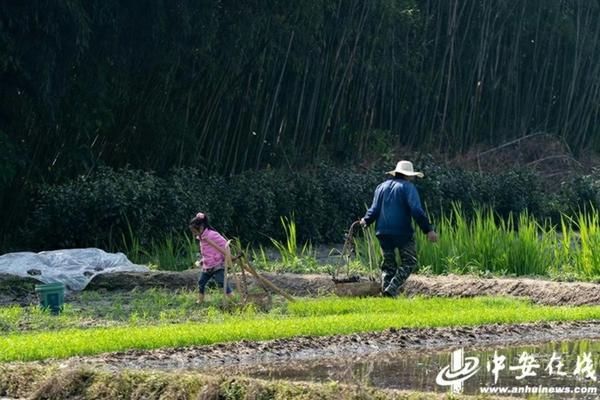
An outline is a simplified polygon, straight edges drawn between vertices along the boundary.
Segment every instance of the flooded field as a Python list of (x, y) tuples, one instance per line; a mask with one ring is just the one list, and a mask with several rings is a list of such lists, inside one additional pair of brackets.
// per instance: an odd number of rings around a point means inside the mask
[(558, 392), (549, 397), (562, 398), (567, 394), (583, 399), (598, 399), (597, 369), (600, 365), (600, 340), (579, 340), (555, 342), (530, 346), (498, 347), (482, 349), (464, 349), (463, 359), (459, 354), (460, 348), (430, 353), (418, 352), (396, 352), (374, 355), (304, 361), (265, 364), (245, 369), (248, 375), (261, 378), (324, 382), (333, 381), (392, 389), (441, 392), (456, 389), (466, 394), (476, 394), (484, 392), (499, 394), (523, 395), (538, 392)]

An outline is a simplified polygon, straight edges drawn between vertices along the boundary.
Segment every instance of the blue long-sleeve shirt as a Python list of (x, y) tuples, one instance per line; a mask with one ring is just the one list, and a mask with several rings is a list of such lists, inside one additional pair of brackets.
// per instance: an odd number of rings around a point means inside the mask
[(411, 216), (425, 234), (433, 230), (427, 216), (422, 208), (418, 192), (415, 186), (412, 182), (401, 179), (389, 179), (382, 183), (376, 188), (372, 205), (365, 214), (364, 218), (368, 225), (376, 220), (376, 235), (399, 235), (412, 237), (414, 233), (411, 223)]

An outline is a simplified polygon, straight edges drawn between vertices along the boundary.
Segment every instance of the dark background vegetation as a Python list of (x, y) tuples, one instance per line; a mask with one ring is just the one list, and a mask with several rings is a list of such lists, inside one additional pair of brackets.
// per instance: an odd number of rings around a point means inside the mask
[[(396, 147), (452, 156), (463, 154), (477, 146), (488, 147), (535, 132), (547, 132), (566, 141), (575, 156), (600, 148), (600, 1), (584, 0), (200, 0), (147, 1), (87, 0), (25, 1), (7, 0), (0, 5), (0, 190), (2, 247), (7, 249), (102, 245), (130, 227), (145, 238), (184, 228), (189, 215), (199, 208), (208, 210), (221, 230), (250, 239), (279, 232), (279, 215), (294, 212), (305, 238), (339, 241), (344, 227), (362, 211), (383, 171), (394, 166)], [(528, 209), (541, 216), (556, 216), (558, 211), (598, 200), (595, 175), (555, 185), (553, 194), (543, 194), (544, 185), (526, 172), (504, 172), (498, 176), (451, 170), (422, 160), (418, 166), (431, 172), (431, 179), (422, 182), (422, 191), (432, 213), (452, 200), (493, 202), (501, 213)]]

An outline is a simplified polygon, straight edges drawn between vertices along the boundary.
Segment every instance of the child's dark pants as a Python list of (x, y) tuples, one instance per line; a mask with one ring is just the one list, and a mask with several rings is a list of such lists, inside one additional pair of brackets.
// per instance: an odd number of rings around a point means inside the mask
[[(224, 268), (220, 268), (216, 268), (203, 270), (198, 281), (199, 291), (202, 294), (204, 294), (206, 285), (211, 278), (215, 280), (219, 286), (219, 287), (223, 288), (224, 284)], [(231, 293), (232, 291), (229, 285), (227, 285), (227, 294)]]

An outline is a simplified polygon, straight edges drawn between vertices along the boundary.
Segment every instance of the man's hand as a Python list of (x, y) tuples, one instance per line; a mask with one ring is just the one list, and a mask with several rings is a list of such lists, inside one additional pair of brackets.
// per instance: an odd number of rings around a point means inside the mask
[(360, 224), (362, 227), (366, 227), (367, 225), (367, 223), (365, 219), (363, 218), (360, 219)]
[(436, 232), (432, 230), (433, 231), (428, 232), (427, 237), (430, 242), (434, 243), (438, 241), (438, 236)]

